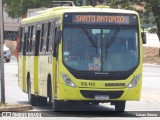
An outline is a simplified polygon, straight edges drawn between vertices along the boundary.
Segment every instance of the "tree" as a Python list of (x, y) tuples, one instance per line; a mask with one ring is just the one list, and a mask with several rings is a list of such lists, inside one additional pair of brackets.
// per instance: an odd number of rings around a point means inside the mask
[[(107, 4), (109, 4), (111, 7), (116, 8), (130, 9), (135, 10), (139, 13), (143, 23), (151, 23), (156, 24), (157, 28), (157, 34), (159, 38), (160, 41), (160, 0), (106, 0)], [(154, 17), (151, 17), (152, 16)]]
[(4, 7), (6, 12), (8, 13), (10, 17), (15, 18), (22, 17), (26, 14), (28, 9), (33, 8), (45, 7), (49, 7), (51, 3), (52, 0), (3, 0)]
[[(28, 9), (35, 8), (46, 7), (50, 7), (51, 3), (51, 1), (66, 1), (64, 0), (3, 0), (4, 7), (6, 12), (8, 13), (10, 17), (15, 18), (22, 17), (26, 14)], [(100, 3), (101, 3), (105, 0), (86, 0), (88, 5), (93, 5), (94, 3), (94, 1), (96, 1)], [(73, 1), (75, 5), (81, 6), (82, 4), (82, 0), (70, 0)]]
[[(160, 0), (95, 0), (100, 3), (104, 2), (114, 8), (118, 8), (129, 9), (136, 10), (139, 14), (140, 12), (141, 19), (142, 17), (142, 22), (147, 23), (151, 22), (152, 23), (156, 24), (157, 28), (157, 34), (160, 40)], [(51, 1), (54, 1), (52, 0), (3, 0), (6, 12), (13, 18), (21, 17), (25, 15), (26, 14), (28, 9), (31, 8), (48, 7), (50, 7)], [(82, 5), (82, 0), (71, 0), (77, 5)], [(94, 1), (93, 3), (94, 0), (87, 0), (88, 4), (89, 5), (93, 5)], [(62, 1), (60, 0), (54, 0), (57, 1)], [(148, 16), (153, 16), (153, 18), (151, 17)]]

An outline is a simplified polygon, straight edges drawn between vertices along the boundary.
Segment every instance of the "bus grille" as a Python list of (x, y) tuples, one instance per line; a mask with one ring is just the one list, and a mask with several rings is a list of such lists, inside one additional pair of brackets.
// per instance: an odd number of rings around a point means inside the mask
[(95, 97), (95, 95), (108, 95), (109, 97), (109, 99), (115, 99), (121, 97), (121, 96), (123, 93), (123, 91), (94, 91), (86, 90), (88, 91), (84, 90), (82, 90), (80, 91), (83, 97), (88, 98), (94, 99)]

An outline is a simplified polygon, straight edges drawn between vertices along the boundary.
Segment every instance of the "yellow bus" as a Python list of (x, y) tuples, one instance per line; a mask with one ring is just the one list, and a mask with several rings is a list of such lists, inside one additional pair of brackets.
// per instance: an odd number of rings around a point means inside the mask
[(142, 82), (142, 47), (143, 41), (141, 37), (141, 31), (140, 20), (137, 12), (128, 10), (114, 9), (108, 8), (104, 6), (88, 7), (66, 7), (62, 7), (50, 8), (49, 10), (41, 11), (41, 14), (31, 17), (23, 19), (21, 23), (20, 42), (18, 68), (19, 68), (18, 73), (19, 85), (22, 90), (27, 93), (30, 104), (35, 105), (46, 105), (49, 100), (53, 105), (53, 111), (58, 111), (63, 110), (63, 106), (73, 103), (96, 104), (109, 102), (115, 106), (115, 111), (124, 111), (125, 109), (126, 101), (134, 100), (138, 101), (140, 98)]

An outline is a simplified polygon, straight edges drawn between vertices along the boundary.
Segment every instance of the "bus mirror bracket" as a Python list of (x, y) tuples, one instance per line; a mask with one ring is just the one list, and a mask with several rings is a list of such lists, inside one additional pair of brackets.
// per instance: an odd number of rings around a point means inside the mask
[(55, 42), (56, 44), (60, 44), (61, 40), (61, 36), (62, 32), (59, 30), (57, 30), (56, 33), (55, 38)]
[(142, 30), (141, 34), (143, 42), (143, 44), (146, 44), (147, 42), (146, 37), (146, 33), (144, 31), (144, 27), (142, 27), (143, 32)]

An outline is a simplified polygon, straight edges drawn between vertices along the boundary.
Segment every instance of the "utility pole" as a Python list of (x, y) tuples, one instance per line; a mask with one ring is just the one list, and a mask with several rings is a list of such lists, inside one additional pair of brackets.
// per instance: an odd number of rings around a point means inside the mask
[(1, 0), (0, 1), (0, 95), (1, 99), (0, 97), (1, 103), (5, 103), (5, 91), (4, 76), (4, 57), (3, 46), (3, 42), (4, 38), (3, 33), (4, 29), (3, 24), (4, 23), (3, 20), (3, 3), (2, 5), (3, 1)]

